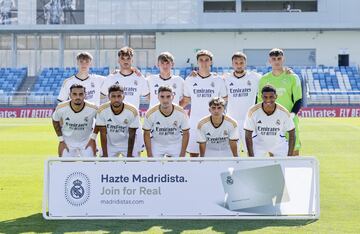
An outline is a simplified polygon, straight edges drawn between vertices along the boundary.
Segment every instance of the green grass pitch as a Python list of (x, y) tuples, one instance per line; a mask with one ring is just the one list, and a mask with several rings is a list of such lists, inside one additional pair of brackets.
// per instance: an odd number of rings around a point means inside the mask
[(320, 160), (321, 216), (318, 221), (306, 221), (294, 220), (290, 221), (270, 220), (147, 220), (122, 220), (56, 221), (47, 221), (42, 218), (41, 212), (43, 185), (43, 174), (44, 160), (50, 156), (56, 155), (57, 139), (51, 125), (51, 119), (0, 119), (0, 233), (125, 233), (251, 233), (360, 233), (360, 118), (340, 119), (342, 118), (312, 119), (301, 119), (301, 137), (303, 145), (302, 155), (315, 155)]

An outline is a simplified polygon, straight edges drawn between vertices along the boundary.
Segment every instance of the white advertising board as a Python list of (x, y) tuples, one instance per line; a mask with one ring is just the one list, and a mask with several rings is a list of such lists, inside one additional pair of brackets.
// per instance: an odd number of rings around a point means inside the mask
[(225, 158), (152, 159), (118, 158), (114, 159), (50, 158), (45, 163), (43, 215), (46, 219), (174, 219), (181, 218), (198, 219), (318, 219), (320, 214), (318, 161), (312, 157), (290, 157), (286, 158)]

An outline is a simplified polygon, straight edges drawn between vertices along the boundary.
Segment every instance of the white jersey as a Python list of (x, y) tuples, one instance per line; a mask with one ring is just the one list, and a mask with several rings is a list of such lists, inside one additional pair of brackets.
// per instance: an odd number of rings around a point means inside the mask
[(190, 76), (186, 78), (184, 86), (184, 97), (190, 97), (191, 99), (190, 126), (195, 128), (199, 120), (209, 114), (209, 108), (208, 104), (210, 100), (214, 97), (226, 97), (227, 95), (225, 84), (223, 79), (217, 76), (211, 75), (207, 78), (203, 78), (199, 76), (193, 77)]
[(233, 74), (229, 75), (225, 79), (224, 78), (228, 96), (227, 107), (227, 114), (236, 120), (239, 124), (244, 122), (249, 108), (256, 104), (256, 98), (258, 90), (258, 85), (261, 75), (257, 73), (250, 71), (246, 71), (246, 73), (242, 78), (237, 77)]
[(239, 133), (237, 124), (235, 120), (228, 116), (224, 115), (223, 118), (222, 123), (217, 127), (214, 126), (211, 119), (211, 114), (201, 119), (198, 124), (197, 129), (197, 143), (206, 143), (205, 156), (209, 157), (214, 157), (231, 156), (233, 155), (231, 151), (229, 141), (237, 141), (239, 138)]
[(86, 145), (89, 141), (93, 126), (94, 119), (97, 111), (97, 107), (91, 103), (86, 101), (83, 109), (76, 113), (72, 108), (69, 100), (58, 104), (53, 114), (52, 119), (55, 121), (60, 121), (62, 124), (62, 128), (61, 128), (64, 140), (68, 147), (75, 148), (80, 148)]
[(168, 79), (165, 79), (161, 78), (159, 74), (157, 75), (152, 75), (148, 77), (147, 76), (148, 85), (149, 83), (150, 95), (150, 107), (157, 105), (159, 103), (158, 96), (158, 90), (160, 86), (168, 86), (172, 88), (173, 89), (174, 97), (173, 103), (177, 104), (178, 105), (180, 100), (181, 100), (183, 93), (184, 83), (184, 79), (179, 76), (172, 76)]
[(105, 80), (101, 89), (101, 94), (108, 96), (108, 91), (109, 87), (115, 84), (119, 85), (124, 87), (124, 93), (125, 97), (124, 101), (131, 104), (137, 108), (139, 108), (140, 102), (140, 98), (141, 96), (145, 96), (149, 94), (149, 90), (147, 82), (143, 76), (140, 76), (140, 77), (133, 73), (130, 74), (125, 76), (120, 73), (115, 73), (117, 74), (110, 74)]
[(250, 108), (245, 121), (244, 128), (245, 130), (253, 131), (253, 140), (262, 145), (263, 148), (268, 149), (272, 148), (277, 145), (286, 142), (285, 133), (295, 128), (293, 121), (290, 116), (289, 112), (285, 108), (279, 104), (277, 104), (274, 112), (270, 115), (265, 113), (262, 107), (262, 103), (259, 103)]
[(140, 127), (140, 122), (138, 110), (132, 105), (124, 103), (122, 111), (118, 114), (115, 114), (112, 109), (110, 102), (108, 102), (99, 107), (96, 119), (96, 126), (105, 126), (107, 131), (107, 139), (108, 145), (115, 146), (121, 151), (127, 151), (128, 148), (129, 128), (132, 128), (136, 129)]
[(69, 99), (70, 91), (70, 87), (74, 84), (79, 84), (85, 87), (86, 95), (85, 99), (90, 102), (98, 106), (100, 105), (100, 90), (106, 77), (94, 74), (89, 74), (88, 78), (87, 78), (83, 80), (74, 75), (69, 78), (65, 79), (61, 88), (57, 99), (62, 102), (67, 100)]
[(151, 141), (163, 146), (170, 147), (175, 144), (178, 144), (182, 139), (182, 131), (189, 130), (189, 126), (188, 119), (187, 115), (183, 108), (177, 105), (173, 104), (173, 112), (167, 116), (163, 114), (160, 110), (160, 103), (148, 110), (145, 116), (143, 128), (145, 130), (151, 131), (152, 139)]

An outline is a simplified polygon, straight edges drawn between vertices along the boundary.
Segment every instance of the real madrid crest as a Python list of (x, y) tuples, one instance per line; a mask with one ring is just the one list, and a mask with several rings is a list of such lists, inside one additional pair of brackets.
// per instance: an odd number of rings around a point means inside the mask
[(174, 127), (178, 127), (178, 122), (176, 121), (174, 121), (173, 125)]
[(224, 136), (228, 136), (228, 131), (226, 130), (224, 130), (223, 134)]
[(95, 86), (95, 85), (92, 81), (91, 83), (91, 87), (94, 88)]
[(129, 122), (126, 118), (124, 121), (124, 124), (128, 124)]
[(88, 122), (88, 117), (84, 117), (84, 121), (87, 122)]
[(247, 82), (248, 87), (249, 86), (251, 86), (251, 81), (249, 79)]
[(134, 82), (135, 87), (136, 86), (138, 85), (138, 81), (136, 79)]
[(215, 83), (213, 82), (211, 82), (211, 87), (215, 87)]
[(276, 124), (279, 125), (281, 124), (280, 120), (278, 119), (277, 118)]
[(172, 86), (175, 90), (177, 87), (176, 82), (175, 84), (174, 82)]

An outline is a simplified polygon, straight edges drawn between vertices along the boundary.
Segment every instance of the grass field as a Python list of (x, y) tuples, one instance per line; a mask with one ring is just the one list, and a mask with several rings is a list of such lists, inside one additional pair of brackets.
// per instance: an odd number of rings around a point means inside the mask
[(249, 233), (360, 233), (360, 118), (351, 118), (345, 119), (337, 118), (317, 119), (301, 119), (301, 134), (303, 146), (302, 155), (315, 155), (320, 160), (321, 216), (318, 221), (302, 221), (298, 220), (288, 221), (259, 220), (231, 221), (217, 220), (146, 220), (121, 221), (117, 220), (103, 221), (47, 221), (43, 219), (41, 213), (44, 160), (48, 157), (56, 155), (57, 140), (54, 133), (49, 119), (0, 119), (0, 233), (71, 233), (75, 232), (90, 233), (236, 233), (240, 232)]

